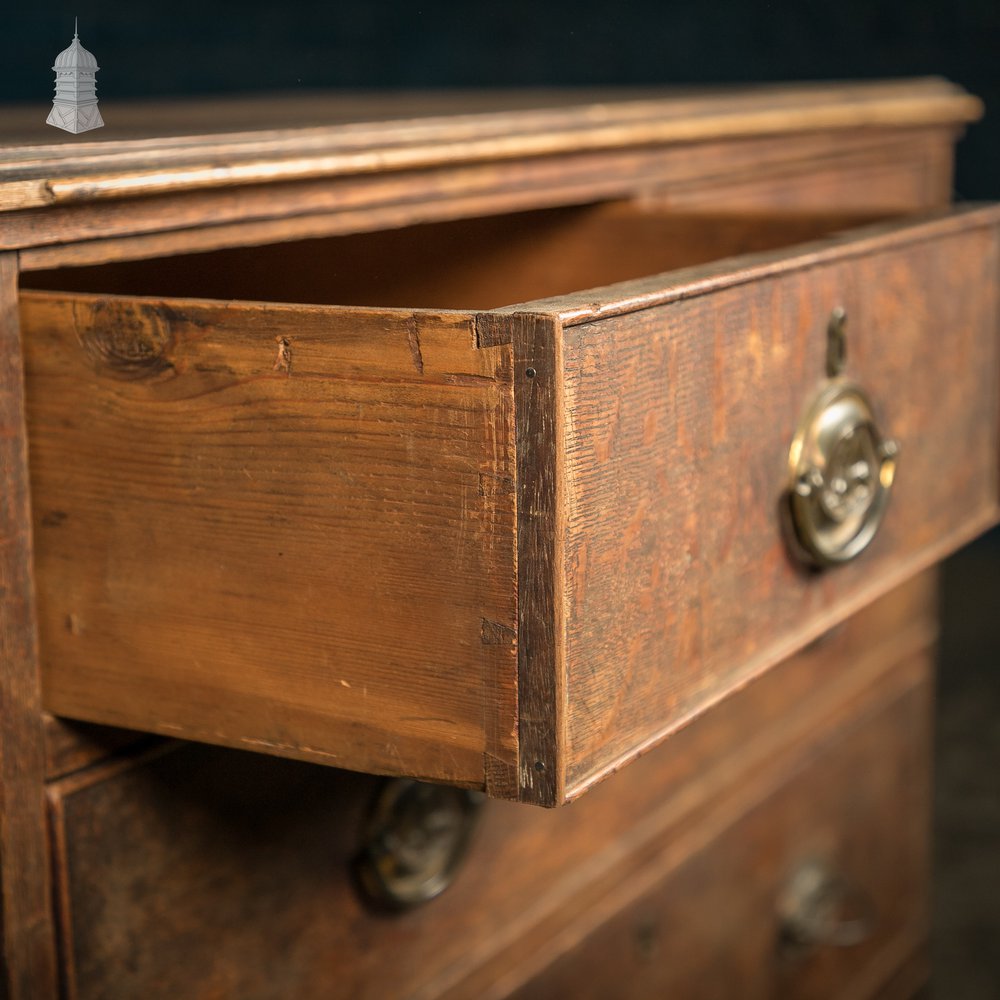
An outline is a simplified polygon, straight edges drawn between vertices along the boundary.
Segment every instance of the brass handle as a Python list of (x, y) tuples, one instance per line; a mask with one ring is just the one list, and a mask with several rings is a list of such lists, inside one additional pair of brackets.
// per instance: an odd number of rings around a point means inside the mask
[(780, 930), (780, 940), (784, 950), (799, 951), (817, 946), (850, 947), (863, 943), (873, 934), (876, 924), (875, 906), (869, 896), (821, 861), (811, 860), (800, 865), (793, 873), (780, 894), (777, 905)]
[(452, 882), (466, 854), (484, 797), (478, 792), (404, 779), (390, 779), (380, 789), (367, 822), (362, 849), (354, 863), (356, 881), (365, 899), (377, 909), (404, 910), (429, 901), (442, 893)]
[(844, 312), (836, 309), (829, 325), (828, 379), (808, 407), (801, 421), (789, 452), (789, 510), (796, 552), (807, 561), (823, 567), (849, 561), (863, 551), (873, 539), (885, 514), (896, 472), (899, 450), (897, 442), (883, 437), (876, 423), (873, 407), (862, 387), (840, 375), (845, 359)]

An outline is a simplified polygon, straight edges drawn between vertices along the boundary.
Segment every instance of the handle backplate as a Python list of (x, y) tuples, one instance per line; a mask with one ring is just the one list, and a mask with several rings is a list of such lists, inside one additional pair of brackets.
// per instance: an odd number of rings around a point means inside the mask
[(853, 560), (870, 544), (882, 522), (895, 478), (899, 449), (898, 443), (881, 435), (871, 401), (861, 386), (841, 374), (846, 361), (845, 312), (838, 308), (832, 314), (828, 330), (827, 379), (804, 412), (789, 451), (788, 506), (795, 550), (806, 562), (825, 567)]

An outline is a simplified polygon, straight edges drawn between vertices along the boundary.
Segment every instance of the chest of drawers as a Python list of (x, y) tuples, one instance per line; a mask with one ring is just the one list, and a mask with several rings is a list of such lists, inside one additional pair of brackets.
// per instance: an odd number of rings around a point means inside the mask
[[(402, 120), (392, 100), (258, 105), (286, 128), (201, 136), (197, 114), (172, 137), (10, 147), (0, 173), (0, 287), (6, 343), (5, 671), (3, 888), (6, 969), (12, 995), (46, 995), (56, 979), (74, 996), (190, 995), (481, 995), (610, 989), (587, 956), (642, 996), (753, 981), (759, 994), (820, 995), (916, 982), (923, 913), (927, 650), (933, 638), (932, 565), (995, 520), (1000, 446), (996, 208), (948, 209), (952, 144), (978, 102), (940, 80), (678, 96), (508, 96), (521, 110), (487, 110), (484, 97), (414, 100), (420, 116)], [(399, 918), (365, 916), (347, 876), (376, 780), (314, 769), (315, 764), (474, 789), (522, 804), (488, 805), (448, 894)], [(830, 959), (787, 902), (797, 871), (824, 871), (823, 886), (863, 881), (865, 940)], [(300, 759), (286, 764), (141, 736), (140, 732)], [(380, 957), (408, 940), (422, 943), (391, 982)], [(220, 925), (218, 947), (180, 967), (171, 959)], [(690, 909), (690, 937), (660, 927), (652, 915)], [(898, 839), (908, 844), (894, 868), (865, 868)], [(912, 820), (905, 836), (882, 816), (888, 802)], [(716, 906), (733, 906), (733, 925), (707, 930)], [(715, 984), (698, 955), (729, 955)], [(742, 790), (755, 746), (762, 755), (752, 791)], [(583, 798), (550, 819), (533, 809)]]

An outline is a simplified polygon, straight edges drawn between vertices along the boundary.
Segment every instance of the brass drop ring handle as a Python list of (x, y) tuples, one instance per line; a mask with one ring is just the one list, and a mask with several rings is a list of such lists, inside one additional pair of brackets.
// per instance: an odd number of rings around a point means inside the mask
[(899, 452), (898, 442), (884, 437), (878, 428), (872, 404), (861, 386), (839, 375), (844, 360), (843, 313), (838, 311), (831, 322), (831, 346), (836, 335), (837, 349), (829, 351), (828, 373), (832, 376), (813, 399), (802, 418), (789, 451), (789, 478), (788, 495), (790, 518), (796, 550), (806, 561), (822, 567), (850, 561), (863, 551), (873, 539), (884, 517), (895, 476)]
[(479, 792), (399, 778), (384, 781), (374, 802), (364, 833), (363, 846), (354, 863), (356, 883), (366, 901), (376, 909), (396, 911), (408, 909), (436, 898), (451, 884), (466, 854), (484, 798)]
[(795, 870), (780, 894), (777, 906), (782, 946), (793, 951), (820, 946), (845, 948), (861, 944), (874, 933), (877, 924), (875, 908), (871, 897), (821, 861), (808, 860)]

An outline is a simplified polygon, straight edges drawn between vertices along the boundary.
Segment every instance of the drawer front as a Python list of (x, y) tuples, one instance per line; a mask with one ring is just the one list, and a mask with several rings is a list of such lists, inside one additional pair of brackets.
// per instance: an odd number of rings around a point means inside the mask
[[(885, 704), (924, 679), (924, 671), (893, 667), (903, 656), (926, 645), (933, 632), (934, 581), (925, 575), (898, 589), (725, 705), (570, 808), (543, 811), (503, 802), (487, 802), (468, 854), (444, 895), (410, 912), (380, 917), (363, 906), (349, 876), (378, 780), (344, 771), (190, 744), (111, 763), (66, 777), (49, 788), (67, 993), (71, 998), (240, 997), (270, 1000), (321, 998), (480, 997), (512, 975), (520, 983), (561, 948), (561, 936), (660, 853), (665, 843), (686, 844), (712, 820), (717, 804), (730, 816), (774, 787), (779, 775), (852, 721), (865, 706)], [(925, 776), (912, 775), (915, 795)]]
[(664, 864), (621, 888), (618, 911), (589, 931), (585, 916), (568, 940), (577, 941), (528, 984), (514, 992), (519, 999), (571, 996), (579, 999), (674, 997), (818, 1000), (882, 996), (889, 981), (925, 946), (928, 917), (926, 878), (929, 864), (929, 687), (924, 684), (874, 715), (683, 863), (672, 868), (668, 844), (663, 845)]
[[(998, 510), (998, 248), (995, 212), (989, 210), (843, 239), (805, 253), (691, 274), (682, 280), (632, 286), (631, 297), (562, 310), (561, 364), (562, 382), (561, 482), (553, 489), (561, 590), (553, 599), (564, 617), (554, 647), (564, 660), (566, 794), (572, 796), (697, 715), (908, 573), (935, 561), (992, 523)], [(885, 515), (869, 547), (849, 563), (820, 571), (804, 565), (785, 531), (790, 449), (807, 406), (826, 382), (828, 323), (835, 307), (846, 309), (846, 376), (869, 394), (881, 432), (898, 440), (900, 453)]]

